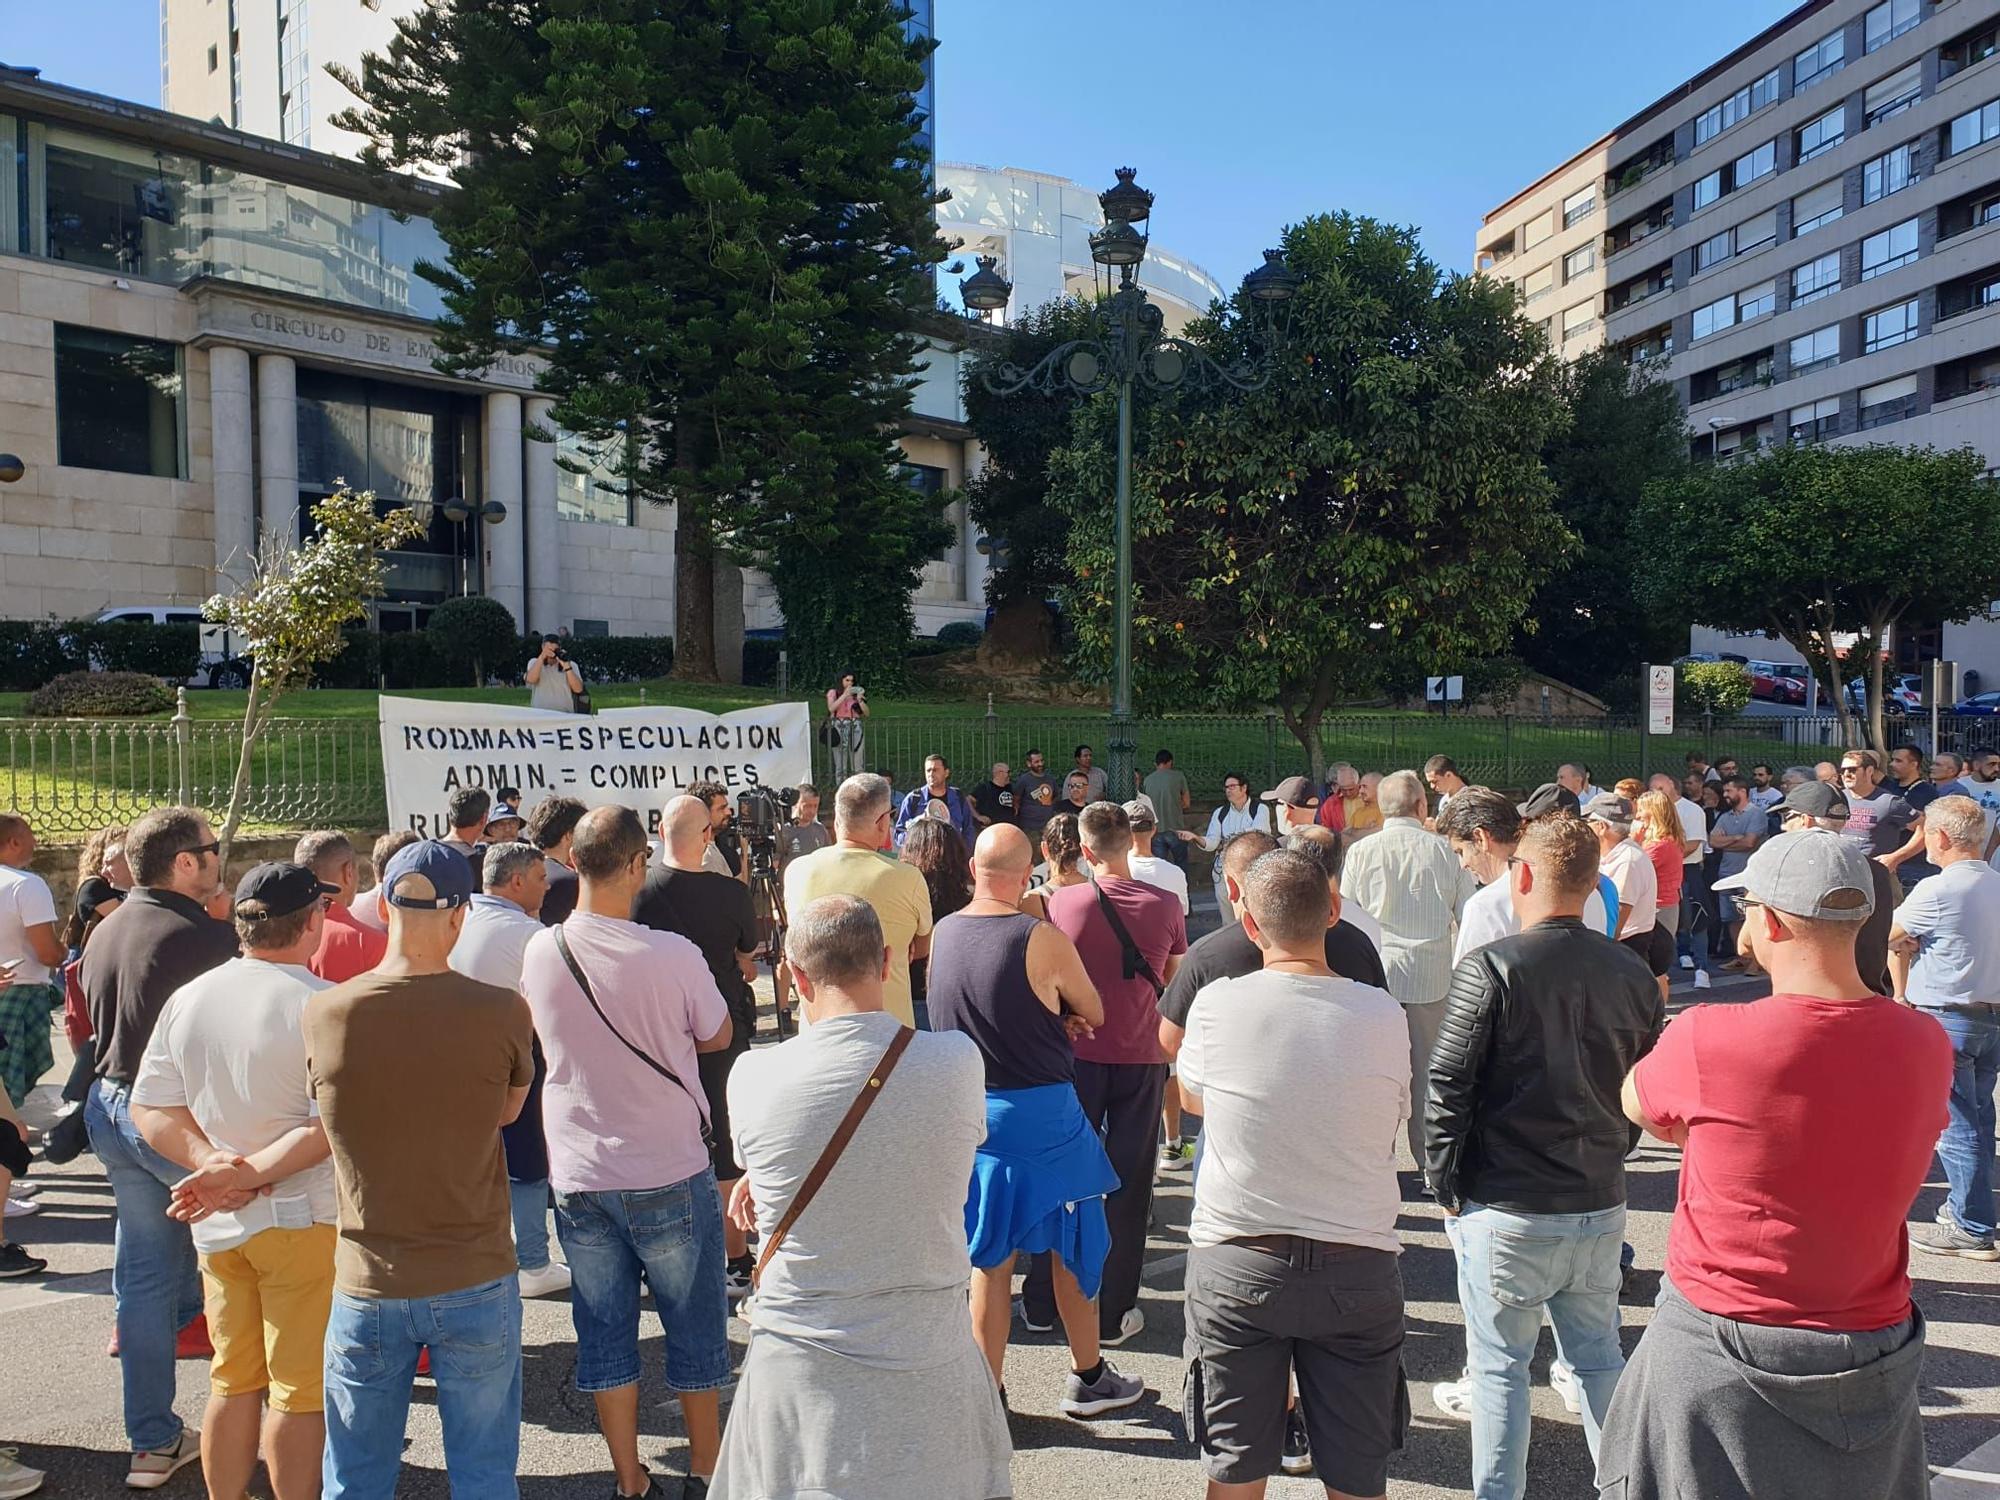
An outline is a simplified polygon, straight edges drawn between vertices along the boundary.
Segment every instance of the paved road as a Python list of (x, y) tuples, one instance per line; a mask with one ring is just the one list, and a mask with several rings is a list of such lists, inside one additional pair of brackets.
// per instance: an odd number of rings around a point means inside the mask
[[(110, 1295), (111, 1194), (93, 1157), (64, 1170), (38, 1170), (44, 1210), (8, 1224), (10, 1234), (51, 1260), (51, 1272), (37, 1282), (0, 1284), (0, 1442), (19, 1445), (21, 1460), (51, 1471), (45, 1495), (93, 1500), (122, 1492), (124, 1461), (117, 1366), (102, 1353), (113, 1323)], [(1112, 1358), (1145, 1378), (1155, 1395), (1124, 1420), (1082, 1424), (1055, 1414), (1067, 1361), (1055, 1336), (1024, 1336), (1009, 1357), (1017, 1495), (1037, 1500), (1113, 1500), (1199, 1494), (1199, 1477), (1176, 1416), (1181, 1380), (1182, 1293), (1189, 1183), (1185, 1170), (1164, 1173), (1142, 1305), (1148, 1328)], [(1455, 1376), (1464, 1353), (1452, 1262), (1438, 1215), (1406, 1172), (1403, 1230), (1409, 1321), (1406, 1361), (1415, 1420), (1407, 1447), (1392, 1466), (1392, 1498), (1465, 1496), (1469, 1469), (1469, 1429), (1435, 1413), (1430, 1384)], [(2000, 1265), (1923, 1260), (1913, 1268), (1931, 1333), (1923, 1396), (1933, 1464), (1949, 1464), (2000, 1432)], [(611, 1489), (587, 1399), (572, 1390), (573, 1334), (563, 1298), (529, 1303), (525, 1323), (525, 1410), (522, 1494), (530, 1500), (601, 1500)], [(1594, 1494), (1581, 1427), (1546, 1387), (1551, 1342), (1546, 1333), (1534, 1364), (1534, 1432), (1528, 1491), (1539, 1500), (1589, 1500)], [(1628, 1350), (1646, 1324), (1676, 1187), (1678, 1152), (1649, 1144), (1631, 1170), (1631, 1230), (1645, 1285), (1625, 1308)], [(446, 1494), (434, 1389), (422, 1379), (414, 1392), (402, 1498), (444, 1500)], [(661, 1344), (656, 1324), (642, 1347), (647, 1363), (642, 1452), (662, 1475), (685, 1472), (685, 1449), (675, 1408), (658, 1384)], [(178, 1410), (197, 1422), (207, 1388), (205, 1363), (181, 1363)], [(1275, 1500), (1305, 1500), (1323, 1493), (1312, 1481), (1279, 1479), (1270, 1487)], [(161, 1492), (172, 1500), (193, 1500), (202, 1493), (198, 1469), (190, 1467)], [(1942, 1197), (1942, 1175), (1935, 1171), (1915, 1210), (1928, 1218)], [(1714, 991), (1714, 998), (1745, 998), (1755, 990), (1734, 986)], [(739, 1358), (745, 1325), (731, 1321)], [(45, 1118), (48, 1099), (31, 1101)]]

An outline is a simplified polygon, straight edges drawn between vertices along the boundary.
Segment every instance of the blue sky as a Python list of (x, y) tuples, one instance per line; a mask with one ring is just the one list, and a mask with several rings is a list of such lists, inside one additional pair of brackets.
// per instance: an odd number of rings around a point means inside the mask
[[(1227, 286), (1250, 268), (1284, 222), (1339, 207), (1419, 227), (1432, 257), (1453, 268), (1467, 265), (1480, 216), (1529, 181), (1793, 8), (1776, 0), (1677, 0), (1664, 11), (1594, 0), (1386, 0), (1151, 0), (1143, 5), (1067, 0), (937, 0), (938, 147), (941, 158), (1037, 169), (1108, 187), (1114, 166), (1133, 164), (1160, 199), (1154, 226), (1162, 244), (1201, 262)], [(0, 62), (40, 66), (48, 78), (143, 102), (158, 103), (157, 0), (0, 0)]]

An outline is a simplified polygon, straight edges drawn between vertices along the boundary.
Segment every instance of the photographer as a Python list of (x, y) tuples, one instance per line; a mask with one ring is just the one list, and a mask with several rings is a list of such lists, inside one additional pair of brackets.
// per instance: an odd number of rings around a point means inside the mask
[(747, 864), (743, 856), (742, 842), (734, 825), (734, 808), (729, 790), (719, 782), (703, 780), (692, 784), (687, 793), (708, 807), (712, 834), (711, 841), (703, 855), (703, 867), (711, 872), (748, 882)]
[(530, 707), (567, 713), (577, 712), (576, 697), (584, 692), (582, 678), (574, 663), (563, 653), (560, 635), (547, 634), (543, 636), (539, 654), (529, 662), (524, 671), (524, 680), (531, 690)]
[(831, 749), (834, 776), (843, 779), (864, 770), (864, 720), (869, 712), (865, 688), (857, 685), (855, 675), (852, 671), (843, 673), (825, 695), (828, 713), (827, 742)]

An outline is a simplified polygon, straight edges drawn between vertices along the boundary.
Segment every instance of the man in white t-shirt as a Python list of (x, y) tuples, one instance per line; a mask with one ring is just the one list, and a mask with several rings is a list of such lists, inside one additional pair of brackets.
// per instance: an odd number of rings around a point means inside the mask
[(1965, 773), (1960, 779), (1968, 795), (1980, 806), (1985, 817), (1986, 829), (1984, 857), (1991, 861), (2000, 848), (2000, 751), (1987, 750), (1971, 754), (1966, 758)]
[[(1256, 1485), (1279, 1471), (1284, 1450), (1308, 1439), (1318, 1477), (1331, 1493), (1378, 1496), (1386, 1491), (1388, 1457), (1403, 1441), (1408, 1409), (1400, 1363), (1404, 1324), (1396, 1221), (1400, 1208), (1395, 1143), (1411, 1110), (1410, 1057), (1402, 1006), (1384, 990), (1333, 976), (1325, 955), (1329, 892), (1318, 864), (1292, 850), (1260, 856), (1244, 874), (1245, 928), (1261, 950), (1262, 971), (1209, 984), (1194, 998), (1177, 1064), (1184, 1089), (1205, 1111), (1203, 1161), (1196, 1177), (1186, 1278), (1190, 1353), (1200, 1364), (1198, 1446), (1211, 1485)], [(1296, 1373), (1298, 1405), (1287, 1413), (1288, 1380)]]
[(153, 1150), (193, 1174), (175, 1187), (170, 1216), (191, 1220), (211, 1341), (211, 1398), (200, 1445), (204, 1476), (211, 1495), (244, 1495), (258, 1461), (261, 1432), (274, 1488), (283, 1495), (316, 1489), (324, 1440), (322, 1353), (333, 1293), (337, 1208), (334, 1168), (309, 1081), (303, 1014), (312, 995), (331, 987), (304, 967), (323, 934), (323, 901), (339, 893), (301, 865), (271, 862), (254, 867), (235, 888), (233, 919), (245, 952), (175, 990), (152, 1032), (130, 1096), (132, 1122)]
[(51, 1012), (61, 1001), (51, 976), (65, 955), (57, 930), (53, 898), (45, 880), (27, 868), (37, 847), (33, 829), (25, 818), (14, 812), (0, 812), (0, 981), (6, 985), (0, 996), (0, 1082), (16, 1108), (53, 1063), (50, 1029)]
[[(1469, 898), (1460, 917), (1453, 952), (1454, 967), (1469, 954), (1491, 942), (1520, 930), (1504, 875), (1525, 823), (1518, 807), (1505, 796), (1486, 788), (1468, 787), (1454, 797), (1452, 807), (1438, 817), (1438, 832), (1448, 839), (1463, 868), (1481, 884), (1479, 890)], [(1610, 918), (1603, 897), (1594, 890), (1587, 899), (1582, 919), (1587, 927), (1610, 935)]]
[(1600, 871), (1612, 879), (1619, 898), (1618, 939), (1645, 956), (1657, 919), (1657, 878), (1648, 855), (1630, 836), (1634, 810), (1630, 800), (1616, 793), (1603, 793), (1584, 806), (1582, 815), (1596, 836), (1600, 852)]
[(1150, 799), (1140, 798), (1124, 804), (1131, 825), (1133, 838), (1130, 871), (1133, 879), (1166, 891), (1177, 897), (1184, 918), (1191, 910), (1186, 874), (1171, 861), (1156, 857), (1151, 852), (1153, 841), (1158, 831), (1157, 817)]

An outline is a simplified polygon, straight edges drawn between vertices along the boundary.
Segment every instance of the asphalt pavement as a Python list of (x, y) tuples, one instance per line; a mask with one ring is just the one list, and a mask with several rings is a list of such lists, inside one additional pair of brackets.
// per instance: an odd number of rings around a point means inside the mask
[[(94, 1157), (61, 1168), (35, 1167), (42, 1210), (7, 1223), (7, 1233), (52, 1263), (41, 1279), (0, 1284), (0, 1443), (17, 1445), (21, 1461), (50, 1471), (45, 1496), (97, 1500), (120, 1493), (126, 1464), (117, 1363), (104, 1353), (114, 1323), (110, 1291), (112, 1197)], [(1020, 1333), (1008, 1359), (1016, 1494), (1026, 1500), (1103, 1500), (1200, 1494), (1201, 1478), (1180, 1423), (1182, 1294), (1191, 1188), (1186, 1168), (1162, 1172), (1141, 1304), (1146, 1330), (1109, 1357), (1148, 1382), (1149, 1398), (1120, 1419), (1077, 1423), (1056, 1413), (1068, 1362), (1059, 1336)], [(1409, 1333), (1405, 1356), (1414, 1420), (1406, 1447), (1392, 1464), (1389, 1494), (1397, 1500), (1468, 1495), (1469, 1428), (1436, 1412), (1430, 1386), (1456, 1376), (1465, 1353), (1453, 1263), (1438, 1214), (1407, 1169), (1401, 1218)], [(2000, 1433), (2000, 1265), (1913, 1257), (1916, 1297), (1929, 1323), (1923, 1401), (1932, 1465), (1950, 1465)], [(601, 1500), (613, 1491), (589, 1400), (573, 1388), (574, 1344), (566, 1296), (528, 1302), (524, 1324), (524, 1419), (521, 1494), (529, 1500)], [(1648, 1142), (1630, 1169), (1630, 1228), (1640, 1283), (1624, 1305), (1625, 1347), (1636, 1345), (1650, 1315), (1677, 1185), (1678, 1150)], [(1581, 1427), (1547, 1387), (1552, 1341), (1546, 1331), (1533, 1366), (1533, 1432), (1527, 1492), (1537, 1500), (1588, 1500), (1596, 1494)], [(662, 1347), (658, 1324), (647, 1318), (641, 1452), (662, 1477), (685, 1473), (686, 1451), (676, 1406), (660, 1384)], [(420, 1377), (413, 1393), (400, 1498), (442, 1500), (448, 1495), (434, 1387)], [(196, 1424), (207, 1393), (206, 1362), (180, 1362), (178, 1411)], [(194, 1500), (203, 1493), (198, 1466), (190, 1466), (159, 1492), (170, 1500)], [(1275, 1500), (1307, 1500), (1325, 1493), (1312, 1480), (1278, 1478), (1269, 1489)], [(1912, 1214), (1927, 1219), (1943, 1197), (1943, 1174), (1935, 1169)], [(1757, 983), (1722, 982), (1704, 998), (1727, 1002), (1760, 994)], [(31, 1099), (30, 1119), (46, 1120), (54, 1107), (52, 1086)], [(733, 1318), (730, 1335), (739, 1361), (747, 1328)], [(884, 1211), (893, 1211), (897, 1185), (882, 1184)], [(1676, 986), (1676, 1006), (1696, 998), (1692, 989)], [(676, 1500), (679, 1478), (668, 1477), (662, 1494)], [(271, 1494), (260, 1471), (253, 1495)]]

